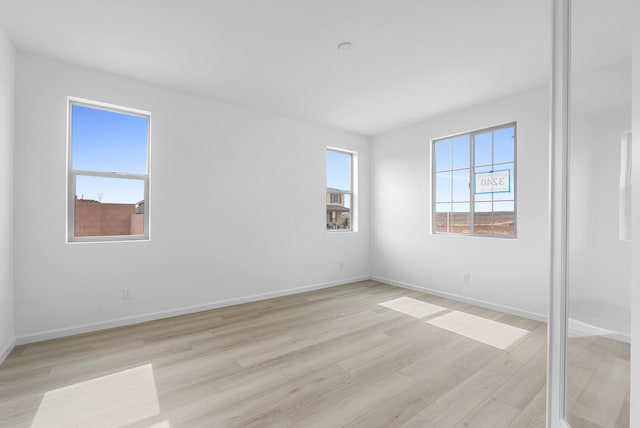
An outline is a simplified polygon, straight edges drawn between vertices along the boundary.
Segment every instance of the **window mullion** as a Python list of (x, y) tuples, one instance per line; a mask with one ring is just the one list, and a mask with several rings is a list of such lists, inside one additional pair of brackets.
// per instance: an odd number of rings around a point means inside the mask
[(471, 235), (475, 234), (475, 200), (473, 180), (475, 176), (475, 134), (471, 134), (469, 140), (470, 148), (469, 152), (470, 154), (469, 166), (470, 164), (469, 175), (469, 197), (470, 205), (469, 209), (470, 213), (470, 219), (469, 232)]
[(452, 222), (454, 210), (454, 199), (453, 195), (454, 189), (453, 179), (454, 163), (454, 155), (455, 153), (454, 148), (454, 144), (451, 144), (450, 155), (451, 160), (449, 173), (450, 177), (450, 184), (449, 182), (450, 190), (450, 197), (449, 202), (450, 208), (449, 208), (447, 229), (450, 234), (452, 231)]
[[(495, 171), (496, 168), (495, 163), (495, 130), (492, 130), (491, 135), (491, 171)], [(495, 196), (492, 192), (491, 197), (491, 234), (494, 235), (495, 233), (495, 206), (494, 202)]]
[(144, 180), (148, 175), (142, 174), (125, 173), (115, 172), (89, 171), (88, 170), (72, 170), (75, 175), (100, 177), (111, 178), (133, 179)]

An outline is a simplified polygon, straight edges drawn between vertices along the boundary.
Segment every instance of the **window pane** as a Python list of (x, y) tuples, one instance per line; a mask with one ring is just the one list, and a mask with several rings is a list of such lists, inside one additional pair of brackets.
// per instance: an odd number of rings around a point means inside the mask
[(470, 232), (470, 207), (468, 203), (455, 203), (451, 205), (453, 211), (451, 217), (450, 228), (450, 232), (454, 233), (467, 234)]
[(351, 194), (344, 194), (344, 205), (345, 207), (350, 209), (351, 207)]
[(89, 176), (76, 176), (75, 224), (75, 236), (105, 236), (144, 235), (144, 180), (96, 177)]
[[(490, 193), (475, 193), (476, 189), (475, 188), (473, 189), (474, 195), (474, 200), (477, 202), (488, 201), (492, 201), (493, 199), (492, 194)], [(492, 170), (492, 166), (482, 166), (484, 167), (479, 167), (475, 168), (472, 182), (475, 183), (476, 174), (488, 172)]]
[(452, 184), (452, 172), (443, 172), (441, 173), (437, 173), (436, 176), (435, 201), (438, 202), (450, 202), (452, 199), (452, 192), (451, 188)]
[(493, 221), (492, 202), (480, 202), (475, 204), (474, 219), (474, 232), (477, 234), (493, 234)]
[(435, 143), (435, 165), (436, 171), (440, 171), (452, 169), (452, 142), (451, 138), (446, 140), (442, 140)]
[(515, 220), (514, 201), (508, 202), (498, 202), (494, 203), (494, 223), (493, 227), (494, 229), (493, 233), (500, 235), (515, 235)]
[(494, 131), (494, 163), (513, 162), (514, 160), (515, 127), (510, 127)]
[(481, 193), (479, 194), (475, 194), (474, 197), (475, 201), (478, 202), (491, 202), (493, 199), (493, 195), (490, 193)]
[(475, 143), (474, 147), (475, 153), (475, 166), (477, 167), (485, 165), (492, 165), (492, 135), (491, 131), (486, 133), (475, 135)]
[(462, 170), (458, 171), (453, 171), (453, 201), (458, 202), (468, 202), (470, 198), (469, 178), (470, 172), (469, 170)]
[(72, 169), (89, 171), (114, 172), (137, 174), (147, 174), (148, 118), (134, 115), (109, 111), (73, 104), (72, 109), (71, 137)]
[(515, 183), (514, 179), (514, 163), (500, 165), (495, 169), (502, 170), (509, 170), (510, 182), (510, 192), (500, 192), (494, 193), (494, 200), (514, 200), (515, 196), (514, 192), (515, 186), (514, 188)]
[(447, 204), (441, 203), (436, 205), (435, 233), (461, 233), (465, 234), (469, 233), (470, 216), (468, 203), (461, 203)]
[(351, 194), (340, 194), (341, 200), (337, 203), (327, 203), (326, 210), (326, 228), (332, 230), (351, 230)]
[(327, 150), (326, 156), (327, 174), (327, 188), (331, 188), (346, 191), (351, 191), (351, 154), (332, 150)]
[(468, 135), (463, 135), (452, 139), (453, 145), (453, 169), (464, 168), (469, 168), (470, 164), (470, 142), (469, 144), (470, 136)]
[(435, 223), (435, 232), (448, 233), (450, 229), (451, 217), (451, 203), (440, 203), (436, 204)]

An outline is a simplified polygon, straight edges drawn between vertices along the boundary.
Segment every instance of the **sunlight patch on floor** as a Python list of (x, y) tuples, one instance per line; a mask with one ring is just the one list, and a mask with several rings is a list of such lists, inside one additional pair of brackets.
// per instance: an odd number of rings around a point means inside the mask
[(526, 335), (529, 331), (524, 329), (462, 312), (458, 311), (454, 311), (449, 313), (439, 316), (427, 321), (430, 324), (500, 349), (504, 350)]
[(41, 402), (32, 424), (32, 428), (47, 427), (69, 427), (73, 426), (110, 427), (128, 425), (158, 414), (160, 410), (155, 381), (151, 364), (122, 371), (46, 392)]
[(442, 311), (447, 310), (446, 308), (419, 300), (408, 297), (401, 297), (385, 302), (379, 304), (379, 305), (402, 313), (419, 319), (429, 316)]
[(166, 421), (164, 421), (147, 426), (144, 428), (171, 428), (171, 427), (168, 421), (164, 420)]

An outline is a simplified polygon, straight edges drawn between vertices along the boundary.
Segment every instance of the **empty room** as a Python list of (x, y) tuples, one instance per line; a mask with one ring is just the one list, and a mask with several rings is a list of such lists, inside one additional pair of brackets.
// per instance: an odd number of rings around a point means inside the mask
[(629, 0), (451, 0), (129, 0), (0, 0), (0, 427), (190, 427), (619, 428), (640, 426), (640, 355), (632, 345), (640, 342), (640, 249), (633, 235), (640, 227), (640, 150), (633, 138), (640, 130), (640, 6)]

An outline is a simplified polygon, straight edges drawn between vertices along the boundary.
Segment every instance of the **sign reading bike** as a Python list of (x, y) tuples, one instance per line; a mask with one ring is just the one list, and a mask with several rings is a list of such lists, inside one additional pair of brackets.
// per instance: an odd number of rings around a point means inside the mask
[(493, 171), (480, 173), (476, 173), (474, 186), (476, 194), (506, 192), (510, 192), (510, 170), (500, 170), (498, 171)]

